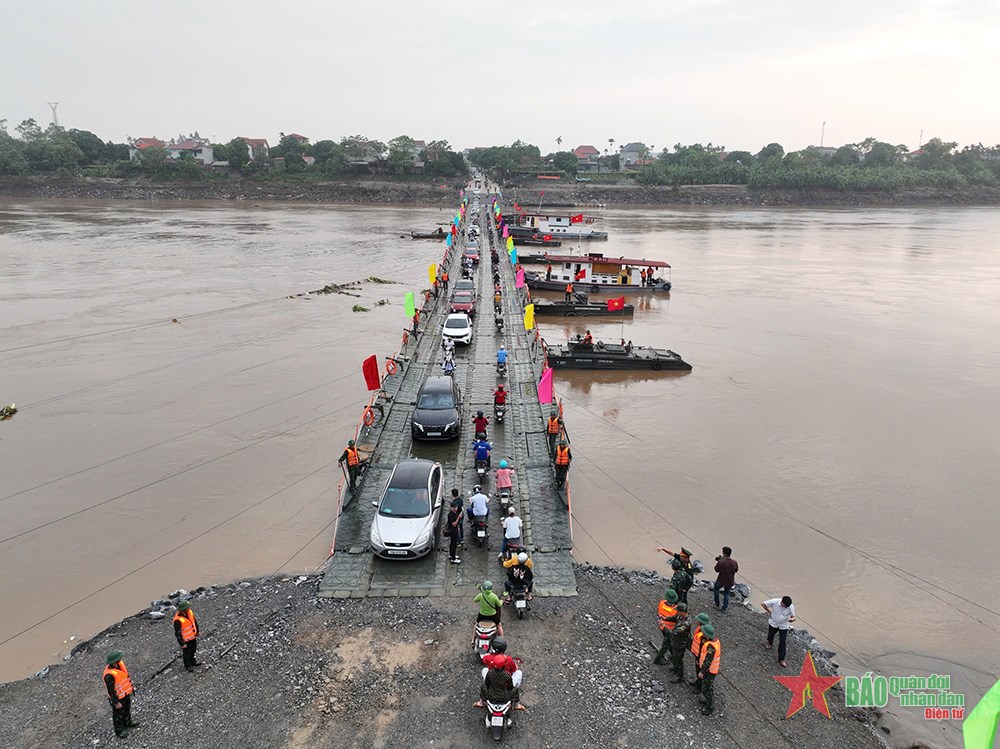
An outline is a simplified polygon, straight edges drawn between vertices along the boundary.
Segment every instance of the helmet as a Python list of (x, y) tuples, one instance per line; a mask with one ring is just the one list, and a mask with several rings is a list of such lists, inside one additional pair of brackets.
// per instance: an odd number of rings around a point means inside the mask
[(506, 648), (507, 644), (506, 638), (502, 636), (498, 636), (493, 639), (492, 648), (496, 654), (500, 654), (505, 653)]
[(588, 328), (586, 331), (587, 334), (590, 334), (591, 332)]
[(507, 468), (508, 464), (506, 460), (501, 460), (499, 464), (500, 469), (501, 468)]
[(477, 416), (480, 417), (484, 416), (484, 412), (482, 410), (478, 410), (480, 411), (477, 411)]
[(122, 659), (124, 655), (123, 651), (119, 650), (112, 650), (107, 654), (106, 661), (107, 665), (113, 665), (117, 663)]
[(705, 637), (711, 640), (715, 638), (715, 632), (714, 627), (710, 624), (704, 624), (702, 627), (702, 632)]
[(672, 604), (678, 602), (678, 596), (677, 592), (673, 589), (668, 589), (665, 593), (664, 598), (667, 602)]
[(189, 600), (180, 600), (177, 604), (177, 608), (179, 611), (183, 611), (187, 610), (191, 608)]
[(503, 345), (501, 345), (500, 348), (500, 350), (505, 350), (505, 346)]
[(556, 409), (552, 409), (549, 415), (555, 417), (558, 416), (558, 412)]
[(493, 584), (491, 580), (486, 580), (482, 583), (481, 588), (486, 591), (491, 591), (493, 588)]
[(509, 506), (508, 509), (508, 515), (513, 516), (516, 514), (516, 510), (513, 506)]
[(476, 493), (480, 493), (482, 489), (481, 485), (476, 484), (473, 488), (473, 492)]
[(522, 551), (518, 554), (517, 558), (519, 563), (524, 564), (528, 559), (528, 555), (527, 553)]
[(696, 617), (697, 621), (704, 626), (710, 624), (710, 618), (707, 613), (701, 612)]
[(491, 661), (492, 667), (496, 669), (504, 669), (507, 663), (508, 656), (504, 654), (498, 654), (493, 657)]
[(352, 439), (348, 441), (348, 446), (351, 447), (355, 445), (355, 441)]
[(672, 559), (671, 564), (672, 569), (677, 570), (681, 570), (682, 566), (681, 562), (677, 559)]
[(503, 383), (499, 383), (497, 386), (498, 391), (499, 390), (503, 390), (504, 389), (504, 385)]

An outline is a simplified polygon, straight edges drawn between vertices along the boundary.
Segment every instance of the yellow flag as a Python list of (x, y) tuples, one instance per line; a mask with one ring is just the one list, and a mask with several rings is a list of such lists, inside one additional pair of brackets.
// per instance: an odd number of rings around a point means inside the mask
[(524, 327), (527, 332), (534, 328), (534, 303), (525, 306), (524, 319)]
[(431, 263), (428, 270), (430, 284), (433, 286), (436, 280), (437, 276), (437, 269), (436, 264)]
[(514, 246), (513, 237), (508, 237), (507, 239), (506, 246), (508, 250), (512, 249)]

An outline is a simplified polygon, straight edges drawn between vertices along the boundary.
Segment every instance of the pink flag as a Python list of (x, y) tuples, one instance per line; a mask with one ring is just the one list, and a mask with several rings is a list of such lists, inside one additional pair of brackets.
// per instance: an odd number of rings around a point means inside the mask
[(516, 279), (515, 288), (523, 288), (525, 285), (525, 272), (523, 268), (522, 268), (517, 271), (516, 275)]
[(502, 236), (505, 240), (508, 236), (508, 229), (506, 225), (504, 225), (503, 228), (502, 232)]
[(543, 372), (537, 390), (540, 403), (551, 403), (553, 399), (553, 368), (546, 368)]

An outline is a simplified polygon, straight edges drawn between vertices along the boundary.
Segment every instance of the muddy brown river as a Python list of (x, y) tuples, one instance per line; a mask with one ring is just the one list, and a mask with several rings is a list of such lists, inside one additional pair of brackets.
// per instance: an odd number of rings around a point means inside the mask
[[(802, 626), (835, 652), (846, 673), (949, 674), (971, 708), (1000, 672), (1000, 557), (997, 544), (1000, 448), (1000, 212), (991, 209), (795, 210), (692, 209), (597, 210), (612, 238), (590, 247), (607, 255), (664, 259), (674, 266), (671, 295), (628, 295), (636, 314), (628, 322), (540, 320), (543, 336), (556, 341), (590, 328), (597, 338), (673, 348), (695, 366), (692, 374), (558, 374), (575, 459), (571, 476), (575, 557), (591, 563), (666, 568), (655, 546), (688, 547), (709, 566), (723, 544), (731, 546), (754, 599), (791, 594)], [(338, 456), (366, 398), (359, 362), (370, 354), (391, 354), (403, 328), (402, 292), (426, 285), (426, 266), (440, 256), (438, 243), (399, 237), (449, 220), (450, 212), (436, 208), (5, 201), (0, 210), (0, 404), (17, 403), (20, 413), (0, 426), (0, 594), (0, 677), (15, 680), (61, 659), (76, 643), (168, 591), (262, 574), (307, 571), (323, 563), (331, 542)], [(359, 296), (287, 296), (372, 275), (400, 281), (403, 285), (364, 284)], [(927, 724), (927, 735), (946, 745), (957, 742), (957, 724)], [(373, 311), (352, 313), (355, 302)]]

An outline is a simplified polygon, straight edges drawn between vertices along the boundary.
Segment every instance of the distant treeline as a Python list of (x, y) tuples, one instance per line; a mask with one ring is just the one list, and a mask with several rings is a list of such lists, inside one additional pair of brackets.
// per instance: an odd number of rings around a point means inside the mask
[[(213, 170), (186, 153), (172, 159), (166, 147), (145, 146), (132, 157), (129, 144), (106, 141), (88, 130), (65, 129), (53, 124), (43, 129), (33, 120), (24, 120), (9, 134), (6, 121), (0, 118), (0, 175), (40, 175), (110, 177), (146, 177), (163, 181), (224, 180), (235, 174), (263, 180), (290, 178), (302, 180), (332, 179), (351, 174), (385, 174), (418, 178), (465, 177), (468, 171), (465, 159), (444, 140), (431, 141), (420, 147), (411, 137), (403, 135), (384, 143), (358, 135), (348, 136), (339, 141), (321, 140), (311, 144), (291, 135), (281, 135), (279, 143), (269, 148), (251, 146), (242, 138), (211, 144), (214, 154), (213, 162), (224, 162), (227, 167)], [(202, 140), (195, 134), (179, 136), (178, 140)]]
[[(957, 143), (933, 138), (913, 152), (901, 146), (869, 138), (861, 142), (832, 149), (809, 148), (787, 153), (779, 143), (770, 143), (755, 154), (747, 151), (726, 151), (724, 147), (710, 144), (676, 145), (653, 159), (648, 149), (639, 154), (639, 164), (622, 168), (620, 154), (606, 152), (593, 160), (598, 171), (587, 171), (587, 178), (596, 182), (608, 182), (628, 177), (644, 185), (705, 185), (716, 184), (747, 185), (752, 188), (785, 188), (878, 191), (925, 187), (952, 188), (981, 185), (1000, 186), (1000, 146), (971, 145), (959, 150)], [(551, 153), (543, 157), (536, 146), (517, 141), (510, 146), (498, 146), (474, 150), (469, 156), (470, 162), (501, 179), (548, 174), (577, 176), (579, 165), (576, 155), (568, 151)]]

